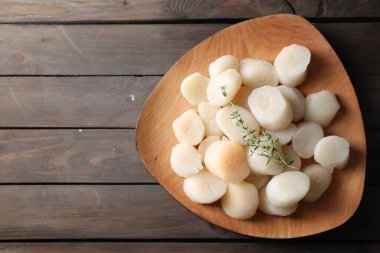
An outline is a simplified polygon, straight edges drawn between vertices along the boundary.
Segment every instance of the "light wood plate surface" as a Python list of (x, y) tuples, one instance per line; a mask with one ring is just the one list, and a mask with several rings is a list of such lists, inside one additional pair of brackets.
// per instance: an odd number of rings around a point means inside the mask
[[(336, 227), (344, 223), (354, 214), (361, 200), (364, 185), (366, 156), (365, 134), (359, 105), (351, 82), (341, 62), (334, 51), (324, 37), (319, 33), (317, 29), (306, 20), (298, 16), (280, 14), (246, 21), (227, 28), (211, 36), (197, 45), (176, 62), (153, 90), (142, 111), (137, 124), (136, 137), (138, 152), (146, 168), (169, 193), (184, 206), (204, 219), (221, 227), (246, 235), (269, 238), (290, 238), (306, 236), (322, 232)], [(335, 134), (344, 137), (351, 143), (351, 158), (347, 167), (343, 170), (335, 170), (330, 187), (320, 200), (314, 203), (301, 203), (295, 213), (288, 217), (269, 216), (259, 211), (251, 220), (238, 220), (228, 217), (221, 208), (219, 203), (208, 205), (195, 204), (186, 197), (182, 189), (183, 179), (175, 174), (171, 168), (169, 159), (172, 148), (177, 143), (172, 128), (172, 121), (191, 107), (181, 95), (180, 88), (181, 81), (188, 75), (194, 72), (199, 72), (208, 76), (208, 67), (210, 63), (219, 57), (226, 54), (235, 55), (240, 60), (247, 57), (263, 59), (273, 62), (276, 56), (282, 48), (294, 43), (303, 45), (310, 49), (312, 56), (306, 80), (299, 88), (305, 95), (325, 89), (334, 92), (340, 101), (341, 108), (331, 125), (325, 129), (325, 135)]]

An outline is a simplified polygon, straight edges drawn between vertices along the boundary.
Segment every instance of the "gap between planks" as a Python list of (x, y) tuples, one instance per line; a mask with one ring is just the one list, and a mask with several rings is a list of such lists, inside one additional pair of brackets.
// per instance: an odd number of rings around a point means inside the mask
[[(0, 22), (0, 25), (124, 25), (142, 25), (179, 24), (177, 25), (186, 24), (233, 24), (260, 17), (254, 17), (250, 18), (221, 18), (199, 19), (177, 19), (155, 20), (98, 20), (94, 21), (90, 20), (74, 21), (47, 21), (13, 22)], [(380, 17), (332, 17), (310, 18), (305, 17), (310, 23), (359, 23), (376, 22), (380, 22)]]

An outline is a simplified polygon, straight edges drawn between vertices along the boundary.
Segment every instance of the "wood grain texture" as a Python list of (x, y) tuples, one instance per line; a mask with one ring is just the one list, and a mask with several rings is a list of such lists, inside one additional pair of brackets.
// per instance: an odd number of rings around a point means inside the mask
[(228, 253), (253, 252), (278, 253), (278, 252), (287, 253), (305, 253), (303, 252), (314, 253), (322, 252), (329, 253), (352, 253), (362, 251), (368, 253), (377, 253), (380, 249), (380, 243), (367, 244), (353, 243), (303, 243), (249, 243), (203, 243), (195, 242), (191, 243), (159, 242), (127, 242), (129, 243), (119, 242), (108, 243), (101, 242), (83, 243), (73, 242), (71, 243), (10, 243), (0, 244), (0, 253), (52, 253), (50, 252), (59, 253), (87, 252), (90, 253), (138, 253), (142, 252), (147, 253), (161, 252), (174, 253), (180, 252), (185, 253), (201, 252), (204, 253), (211, 252), (215, 253), (219, 252)]
[[(212, 34), (230, 25), (227, 24), (158, 24), (156, 25), (73, 25), (67, 26), (45, 25), (0, 25), (0, 75), (160, 75), (165, 73), (172, 64), (195, 45)], [(348, 69), (350, 74), (365, 73), (380, 73), (380, 67), (377, 63), (377, 54), (380, 50), (380, 23), (324, 23), (315, 25), (332, 44)]]
[[(158, 76), (128, 77), (118, 76), (120, 77), (0, 77), (0, 127), (90, 127), (120, 127), (135, 128), (137, 118), (147, 97), (162, 77)], [(379, 86), (380, 80), (380, 75), (362, 74), (364, 75), (351, 75), (353, 84), (358, 96), (362, 111), (364, 121), (367, 128), (380, 128), (380, 117), (376, 112), (380, 110), (378, 99), (380, 92)]]
[(159, 185), (140, 185), (113, 185), (82, 186), (70, 185), (66, 186), (56, 185), (46, 185), (18, 186), (2, 185), (0, 189), (0, 197), (1, 201), (0, 210), (1, 224), (0, 222), (1, 240), (14, 239), (71, 239), (80, 238), (85, 239), (104, 238), (132, 238), (136, 239), (143, 238), (203, 238), (223, 236), (225, 232), (220, 229), (213, 229), (210, 225), (189, 212), (167, 194)]
[(137, 118), (144, 103), (150, 92), (161, 77), (47, 77), (0, 77), (0, 127), (78, 127), (125, 127), (134, 128), (136, 123)]
[[(131, 129), (125, 130), (110, 130), (73, 129), (62, 130), (46, 129), (44, 130), (0, 130), (0, 183), (128, 183), (158, 183), (155, 179), (149, 174), (140, 161), (135, 148), (135, 131)], [(368, 150), (366, 180), (366, 184), (380, 184), (380, 172), (378, 168), (380, 161), (380, 131), (374, 129), (366, 131)]]
[[(0, 130), (0, 146), (2, 169), (0, 173), (0, 182), (94, 182), (130, 182), (134, 183), (143, 182), (156, 182), (145, 170), (136, 155), (134, 134), (134, 130), (85, 130), (81, 133), (76, 130)], [(97, 126), (117, 126), (134, 127), (137, 116), (146, 98), (161, 77), (28, 77), (2, 77), (0, 81), (0, 121), (2, 127), (11, 126), (45, 127), (52, 126), (64, 127)], [(376, 128), (380, 126), (380, 117), (377, 117), (379, 91), (378, 86), (380, 75), (353, 75), (352, 79), (360, 102), (366, 126), (370, 128)], [(367, 183), (374, 184), (380, 183), (380, 172), (377, 168), (380, 161), (377, 155), (380, 151), (380, 135), (377, 130), (367, 131), (368, 148), (367, 165)], [(111, 146), (124, 151), (114, 158), (109, 157), (100, 166), (95, 166), (92, 162), (110, 151)], [(129, 94), (135, 94), (135, 102), (129, 104), (127, 100)], [(109, 142), (109, 147), (97, 148), (105, 141)], [(110, 116), (115, 112), (119, 113), (110, 120)], [(46, 145), (53, 145), (47, 153)], [(75, 150), (75, 146), (80, 146), (82, 150)], [(90, 98), (83, 102), (82, 97)], [(14, 91), (11, 98), (10, 89)], [(25, 112), (27, 120), (21, 112)], [(92, 138), (96, 132), (97, 138)], [(127, 106), (127, 110), (120, 105)], [(57, 159), (62, 162), (56, 164)], [(102, 166), (108, 167), (105, 171)]]
[[(1, 185), (7, 183), (156, 183), (154, 179), (147, 173), (136, 154), (133, 129), (77, 130), (45, 129), (8, 130), (0, 129), (0, 137), (0, 240), (57, 239), (71, 240), (92, 239), (91, 243), (70, 242), (0, 243), (0, 252), (179, 252), (321, 252), (379, 252), (379, 187), (375, 185), (368, 186), (357, 214), (340, 228), (298, 241), (264, 241), (235, 234), (203, 221), (186, 210), (156, 185)], [(375, 0), (357, 1), (313, 0), (263, 1), (135, 0), (77, 0), (73, 1), (55, 0), (2, 0), (0, 4), (0, 23), (27, 22), (43, 22), (49, 25), (0, 25), (0, 75), (162, 75), (178, 58), (201, 40), (230, 24), (206, 24), (209, 19), (226, 19), (230, 21), (276, 13), (292, 13), (291, 6), (297, 14), (326, 22), (325, 18), (341, 18), (345, 21), (379, 16), (379, 2)], [(161, 77), (0, 77), (0, 127), (122, 127), (133, 128), (143, 102)], [(330, 23), (315, 25), (328, 39), (348, 69), (359, 98), (368, 132), (367, 183), (376, 185), (380, 183), (379, 159), (380, 145), (380, 119), (377, 115), (379, 92), (378, 87), (380, 70), (377, 57), (380, 43), (379, 23), (351, 23), (345, 24)], [(202, 24), (142, 25), (91, 25), (57, 26), (50, 22), (123, 22), (186, 23), (201, 19)], [(134, 240), (138, 242), (94, 243), (95, 239)], [(137, 97), (133, 103), (129, 100), (131, 93)], [(204, 241), (219, 241), (227, 243), (208, 243)], [(175, 243), (185, 238), (186, 243)]]
[(370, 184), (379, 184), (380, 182), (380, 175), (379, 171), (380, 157), (379, 158), (380, 150), (380, 133), (379, 129), (374, 129), (376, 130), (366, 130), (367, 146), (368, 153), (367, 154), (367, 159), (366, 182)]
[(380, 115), (377, 113), (380, 112), (380, 105), (379, 101), (380, 95), (380, 75), (352, 75), (352, 81), (358, 97), (364, 121), (366, 128), (380, 128)]
[[(241, 239), (247, 242), (258, 241), (258, 238), (252, 238), (234, 233), (213, 225), (201, 219), (187, 210), (171, 197), (159, 185), (7, 185), (0, 187), (0, 197), (1, 201), (0, 210), (0, 240), (27, 240), (62, 239), (66, 240), (75, 239), (127, 239), (136, 240), (145, 239), (149, 240), (168, 239), (178, 240), (183, 239), (201, 240), (206, 239)], [(380, 219), (378, 212), (380, 205), (378, 198), (380, 191), (380, 186), (368, 186), (366, 190), (360, 207), (354, 217), (337, 229), (302, 239), (306, 241), (315, 241), (322, 242), (335, 241), (352, 242), (380, 240), (380, 233), (378, 226)]]
[(50, 0), (46, 1), (36, 0), (3, 0), (0, 9), (0, 22), (49, 22), (62, 21), (66, 22), (71, 21), (113, 21), (166, 20), (203, 19), (213, 19), (250, 18), (279, 13), (293, 13), (293, 8), (296, 14), (307, 17), (378, 17), (380, 12), (380, 8), (377, 0), (357, 1), (351, 0), (347, 1), (339, 0), (311, 0), (307, 1), (299, 0), (280, 1), (274, 0), (245, 1), (217, 0), (209, 1), (189, 0), (93, 0), (90, 2), (83, 0), (72, 1), (62, 0)]
[(0, 183), (111, 183), (147, 183), (156, 182), (145, 169), (141, 163), (135, 148), (135, 130), (117, 130), (66, 129), (68, 130), (0, 130)]
[(45, 25), (0, 25), (0, 75), (138, 75), (163, 74), (171, 64), (189, 49), (206, 37), (226, 26), (222, 24), (204, 25), (192, 25), (188, 24), (178, 25), (79, 25), (67, 26)]
[(378, 17), (380, 14), (380, 5), (378, 1), (368, 0), (363, 1), (347, 0), (310, 0), (306, 1), (298, 0), (288, 0), (289, 4), (292, 6), (295, 11), (295, 14), (300, 15), (306, 17), (335, 17), (333, 18), (342, 17)]
[[(348, 220), (355, 211), (360, 201), (364, 185), (366, 148), (364, 129), (360, 110), (354, 90), (347, 74), (338, 57), (323, 36), (305, 19), (292, 15), (274, 15), (262, 18), (250, 20), (228, 28), (215, 34), (196, 46), (174, 64), (153, 91), (147, 101), (140, 116), (137, 126), (136, 135), (137, 146), (140, 157), (149, 171), (168, 192), (188, 209), (205, 219), (219, 226), (244, 234), (268, 238), (291, 238), (305, 236), (325, 231), (340, 225)], [(346, 138), (350, 144), (351, 155), (350, 162), (345, 170), (335, 172), (330, 189), (335, 194), (327, 194), (319, 201), (306, 205), (299, 205), (300, 210), (297, 214), (287, 217), (277, 217), (266, 215), (257, 215), (248, 220), (238, 220), (228, 217), (218, 204), (210, 205), (198, 205), (187, 198), (182, 189), (182, 179), (171, 170), (169, 161), (170, 153), (176, 142), (171, 126), (174, 119), (191, 107), (181, 95), (178, 83), (191, 73), (199, 72), (207, 76), (209, 64), (221, 55), (232, 54), (241, 59), (249, 56), (273, 62), (274, 58), (283, 47), (294, 43), (301, 44), (310, 49), (312, 56), (307, 78), (300, 88), (305, 94), (325, 89), (335, 93), (339, 99), (342, 108), (334, 121), (325, 131), (326, 135), (335, 134)], [(157, 114), (157, 107), (166, 114)], [(351, 191), (346, 185), (353, 187), (356, 191)], [(162, 129), (168, 129), (165, 133)]]
[[(378, 64), (378, 55), (373, 53), (380, 51), (380, 43), (376, 42), (380, 40), (380, 23), (358, 23), (354, 25), (354, 23), (335, 23), (336, 26), (334, 31), (330, 28), (329, 23), (322, 23), (320, 24), (314, 24), (332, 46), (338, 55), (350, 74), (362, 74), (366, 73), (371, 74), (380, 73), (380, 64)], [(368, 63), (375, 65), (371, 67)], [(358, 25), (358, 27), (354, 26)]]

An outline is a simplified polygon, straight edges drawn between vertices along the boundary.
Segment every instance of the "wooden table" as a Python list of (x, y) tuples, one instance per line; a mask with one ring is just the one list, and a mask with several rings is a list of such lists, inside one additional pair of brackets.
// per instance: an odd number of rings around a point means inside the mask
[[(318, 252), (380, 252), (380, 200), (380, 192), (380, 101), (380, 2), (376, 0), (360, 1), (336, 1), (332, 0), (310, 1), (293, 0), (283, 1), (204, 1), (138, 0), (110, 1), (106, 0), (78, 1), (55, 0), (45, 1), (2, 0), (0, 4), (0, 217), (0, 252), (225, 252)], [(137, 117), (149, 93), (169, 67), (186, 51), (211, 34), (230, 25), (246, 19), (275, 13), (294, 13), (307, 17), (326, 37), (341, 58), (353, 82), (361, 105), (367, 131), (368, 152), (366, 186), (361, 205), (354, 217), (341, 227), (315, 236), (290, 240), (268, 240), (247, 237), (227, 231), (206, 222), (188, 211), (167, 194), (146, 171), (140, 161), (135, 148), (135, 126)]]

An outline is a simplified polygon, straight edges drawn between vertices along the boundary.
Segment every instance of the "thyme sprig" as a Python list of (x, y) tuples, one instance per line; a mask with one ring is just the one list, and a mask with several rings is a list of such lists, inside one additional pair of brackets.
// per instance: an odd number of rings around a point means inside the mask
[[(229, 102), (233, 109), (230, 116), (236, 126), (242, 129), (243, 135), (243, 140), (249, 148), (250, 152), (250, 156), (256, 154), (267, 158), (267, 164), (273, 160), (279, 165), (284, 168), (288, 167), (293, 168), (295, 167), (291, 165), (295, 162), (292, 160), (288, 161), (288, 159), (284, 156), (279, 153), (276, 147), (276, 143), (278, 142), (278, 139), (275, 139), (263, 128), (261, 126), (257, 137), (255, 133), (257, 131), (249, 128), (245, 123), (243, 118), (241, 114), (235, 107), (235, 103)], [(223, 96), (227, 98), (226, 86), (222, 86), (221, 89)]]

